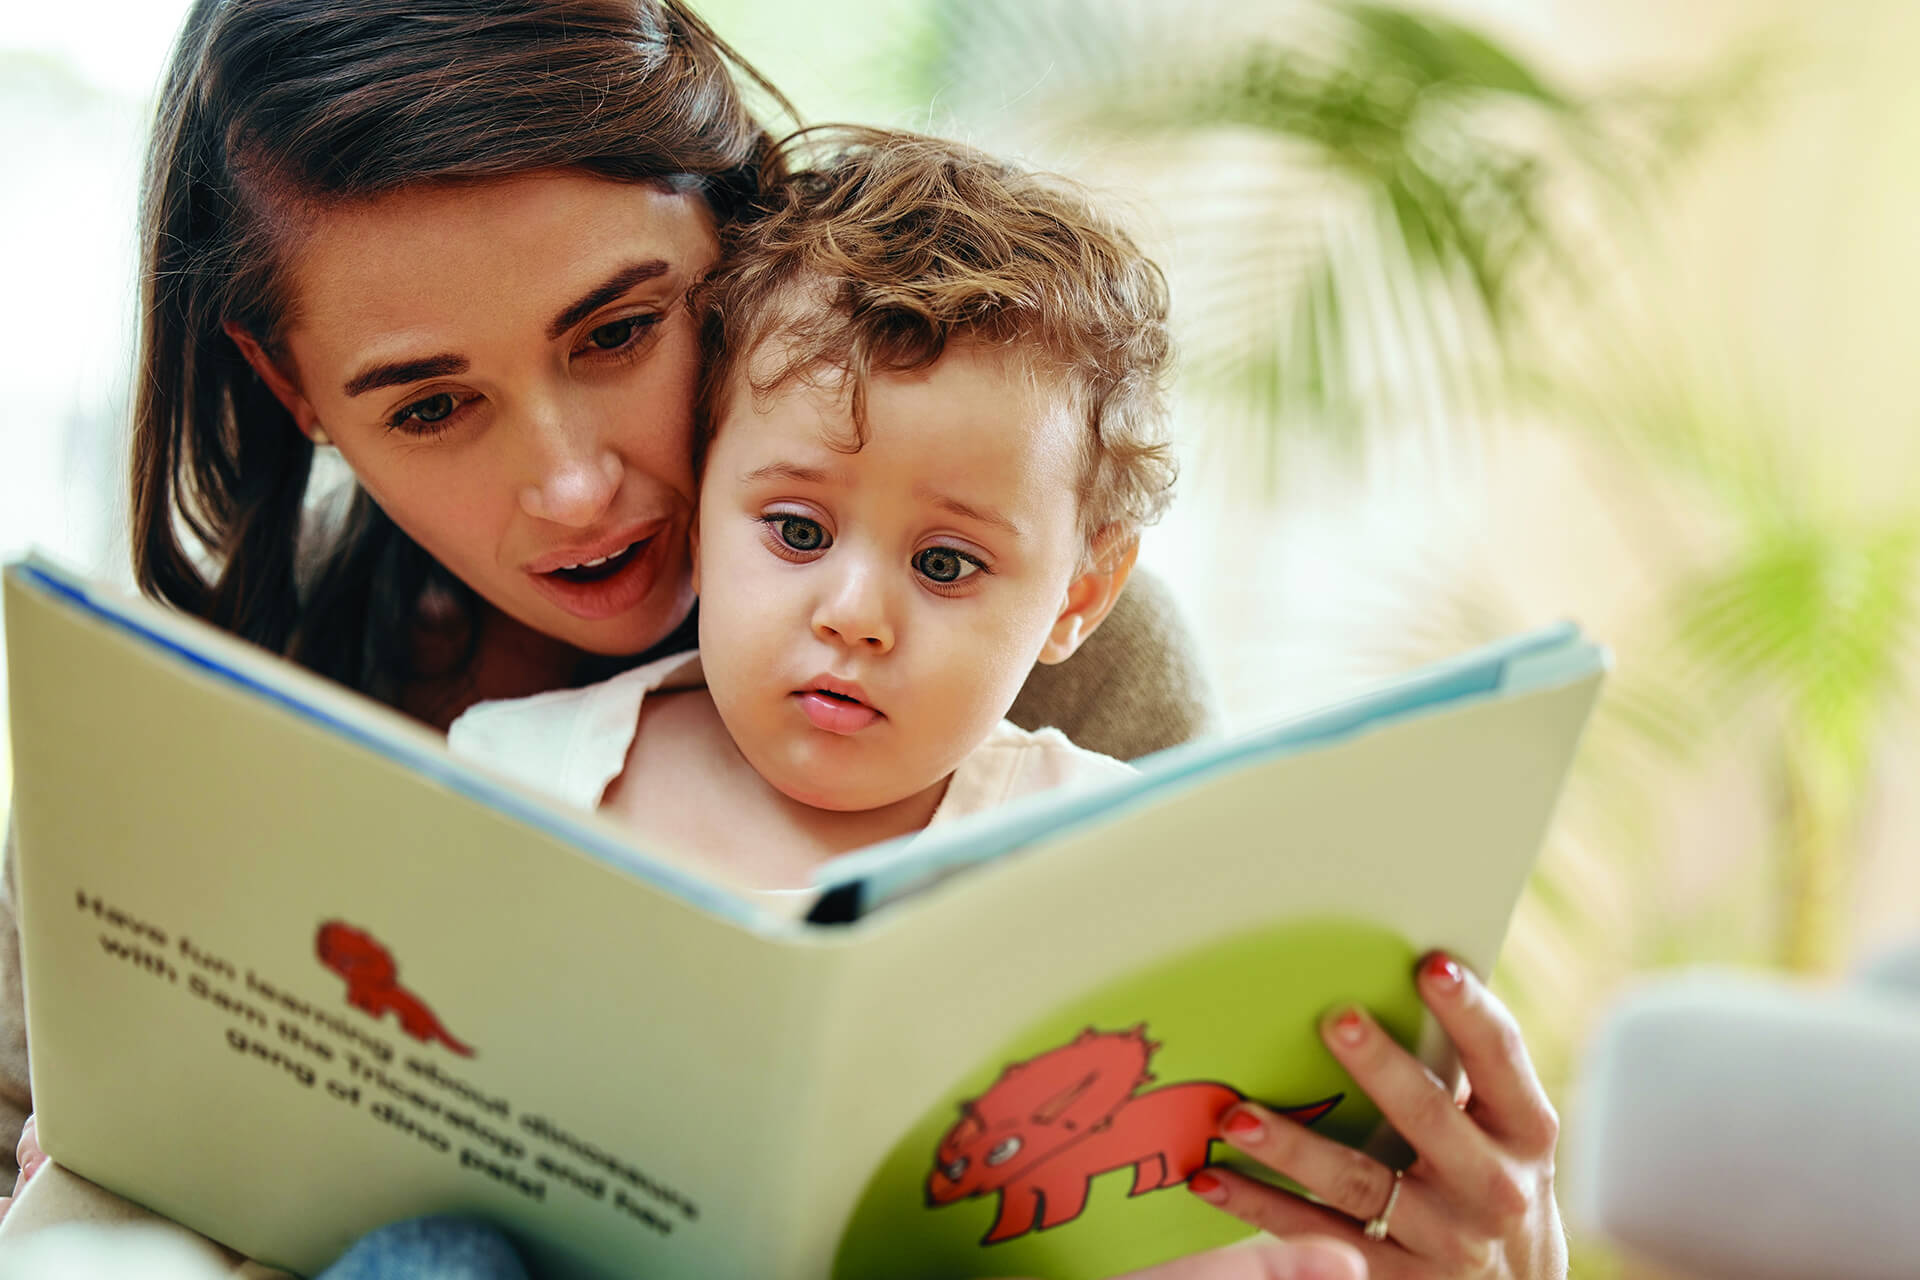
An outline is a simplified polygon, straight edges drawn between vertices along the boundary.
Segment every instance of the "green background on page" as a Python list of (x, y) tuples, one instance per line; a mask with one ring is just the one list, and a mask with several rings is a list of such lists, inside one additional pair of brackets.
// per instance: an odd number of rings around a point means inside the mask
[[(987, 1247), (979, 1243), (994, 1224), (1000, 1197), (994, 1193), (931, 1208), (924, 1188), (940, 1141), (959, 1116), (959, 1104), (986, 1091), (1005, 1066), (1065, 1044), (1086, 1028), (1119, 1032), (1145, 1022), (1147, 1037), (1161, 1045), (1147, 1067), (1156, 1079), (1141, 1092), (1191, 1080), (1217, 1080), (1271, 1105), (1301, 1105), (1339, 1093), (1347, 1096), (1315, 1129), (1357, 1144), (1372, 1131), (1380, 1117), (1324, 1048), (1318, 1036), (1319, 1019), (1334, 1006), (1354, 1002), (1370, 1010), (1402, 1043), (1412, 1044), (1423, 1013), (1412, 980), (1417, 954), (1403, 939), (1369, 924), (1309, 919), (1214, 943), (1077, 997), (982, 1058), (949, 1088), (898, 1143), (870, 1180), (840, 1242), (834, 1280), (896, 1280), (908, 1259), (915, 1277), (1043, 1276), (1050, 1280), (1104, 1276), (1238, 1239), (1250, 1230), (1176, 1186), (1130, 1198), (1131, 1166), (1095, 1177), (1082, 1215), (1069, 1222)], [(1213, 1161), (1243, 1167), (1228, 1145), (1214, 1144)]]

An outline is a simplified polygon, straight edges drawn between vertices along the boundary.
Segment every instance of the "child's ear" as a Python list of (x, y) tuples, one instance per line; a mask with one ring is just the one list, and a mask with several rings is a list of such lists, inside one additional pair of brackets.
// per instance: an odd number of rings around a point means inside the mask
[(1042, 664), (1056, 664), (1069, 658), (1103, 621), (1118, 600), (1138, 555), (1140, 541), (1134, 536), (1122, 541), (1104, 537), (1095, 539), (1096, 552), (1091, 565), (1069, 584), (1061, 608), (1037, 659)]
[(249, 365), (292, 417), (298, 430), (317, 446), (331, 443), (318, 419), (317, 414), (292, 379), (252, 336), (234, 321), (224, 321), (221, 328), (235, 344)]

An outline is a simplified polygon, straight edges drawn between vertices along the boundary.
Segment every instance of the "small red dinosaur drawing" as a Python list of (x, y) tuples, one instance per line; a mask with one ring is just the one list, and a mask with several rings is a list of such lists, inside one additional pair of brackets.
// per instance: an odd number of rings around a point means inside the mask
[(373, 936), (340, 920), (322, 923), (316, 937), (316, 950), (321, 963), (345, 979), (347, 1002), (378, 1020), (389, 1010), (395, 1012), (403, 1032), (422, 1042), (439, 1041), (456, 1054), (471, 1057), (475, 1051), (452, 1036), (424, 1002), (397, 982), (397, 966), (390, 952)]
[[(1158, 1043), (1146, 1040), (1144, 1023), (1125, 1032), (1086, 1030), (1069, 1043), (1007, 1067), (984, 1095), (961, 1105), (961, 1118), (940, 1142), (925, 1192), (930, 1207), (998, 1191), (1001, 1199), (994, 1224), (981, 1243), (995, 1244), (1072, 1221), (1084, 1210), (1092, 1177), (1133, 1165), (1132, 1196), (1181, 1184), (1207, 1163), (1222, 1113), (1246, 1096), (1228, 1084), (1194, 1080), (1137, 1093), (1155, 1079), (1145, 1068)], [(1279, 1113), (1310, 1125), (1332, 1110), (1343, 1094), (1284, 1110)]]

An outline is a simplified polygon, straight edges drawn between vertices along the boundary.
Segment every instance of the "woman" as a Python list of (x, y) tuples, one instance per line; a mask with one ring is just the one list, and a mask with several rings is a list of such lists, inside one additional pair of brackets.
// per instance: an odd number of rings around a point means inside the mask
[[(678, 0), (201, 0), (188, 18), (163, 95), (147, 183), (144, 336), (134, 431), (135, 573), (148, 593), (441, 726), (475, 700), (558, 688), (682, 640), (692, 606), (687, 548), (695, 342), (682, 294), (714, 259), (717, 229), (757, 187), (774, 153), (735, 91), (736, 67), (771, 94)], [(1552, 1192), (1553, 1116), (1506, 1012), (1452, 961), (1437, 956), (1421, 970), (1420, 989), (1459, 1047), (1476, 1094), (1465, 1108), (1362, 1015), (1330, 1023), (1327, 1043), (1418, 1153), (1405, 1175), (1254, 1107), (1236, 1110), (1225, 1137), (1319, 1195), (1318, 1206), (1220, 1170), (1195, 1177), (1192, 1192), (1273, 1232), (1332, 1235), (1362, 1249), (1375, 1276), (1559, 1277), (1566, 1264)], [(1013, 718), (1059, 724), (1085, 746), (1132, 756), (1197, 730), (1190, 674), (1144, 592), (1126, 594), (1148, 622), (1113, 619), (1061, 674), (1066, 688), (1029, 688)], [(322, 519), (306, 503), (315, 446), (336, 448), (358, 483), (346, 511)], [(1280, 1256), (1244, 1252), (1179, 1273), (1226, 1276)]]

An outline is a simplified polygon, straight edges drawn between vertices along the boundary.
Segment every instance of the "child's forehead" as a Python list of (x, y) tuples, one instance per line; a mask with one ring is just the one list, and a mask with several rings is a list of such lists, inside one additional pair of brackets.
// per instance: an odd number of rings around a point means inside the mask
[(716, 431), (717, 444), (733, 479), (751, 482), (790, 480), (841, 486), (892, 485), (931, 499), (1038, 514), (1062, 512), (1077, 519), (1086, 457), (1082, 441), (1087, 428), (1075, 398), (1059, 380), (1000, 350), (951, 350), (925, 369), (880, 373), (865, 382), (865, 418), (854, 421), (852, 380), (844, 368), (796, 373), (775, 387), (742, 388)]
[(1084, 458), (1086, 425), (1080, 397), (1064, 378), (1013, 351), (955, 346), (924, 367), (857, 372), (834, 362), (778, 366), (779, 379), (738, 386), (717, 428), (720, 434), (746, 423), (777, 431), (785, 442), (809, 441), (837, 455), (861, 455), (874, 448), (889, 456), (925, 449), (963, 455), (1003, 454), (1076, 463)]
[(730, 404), (746, 394), (761, 408), (787, 394), (806, 396), (851, 419), (857, 402), (871, 402), (876, 393), (930, 381), (953, 383), (958, 371), (972, 393), (1079, 416), (1086, 394), (1070, 370), (1064, 369), (1035, 341), (986, 342), (964, 334), (948, 341), (935, 359), (907, 368), (880, 366), (857, 371), (839, 346), (822, 343), (816, 333), (787, 328), (766, 333), (734, 367), (726, 389)]

